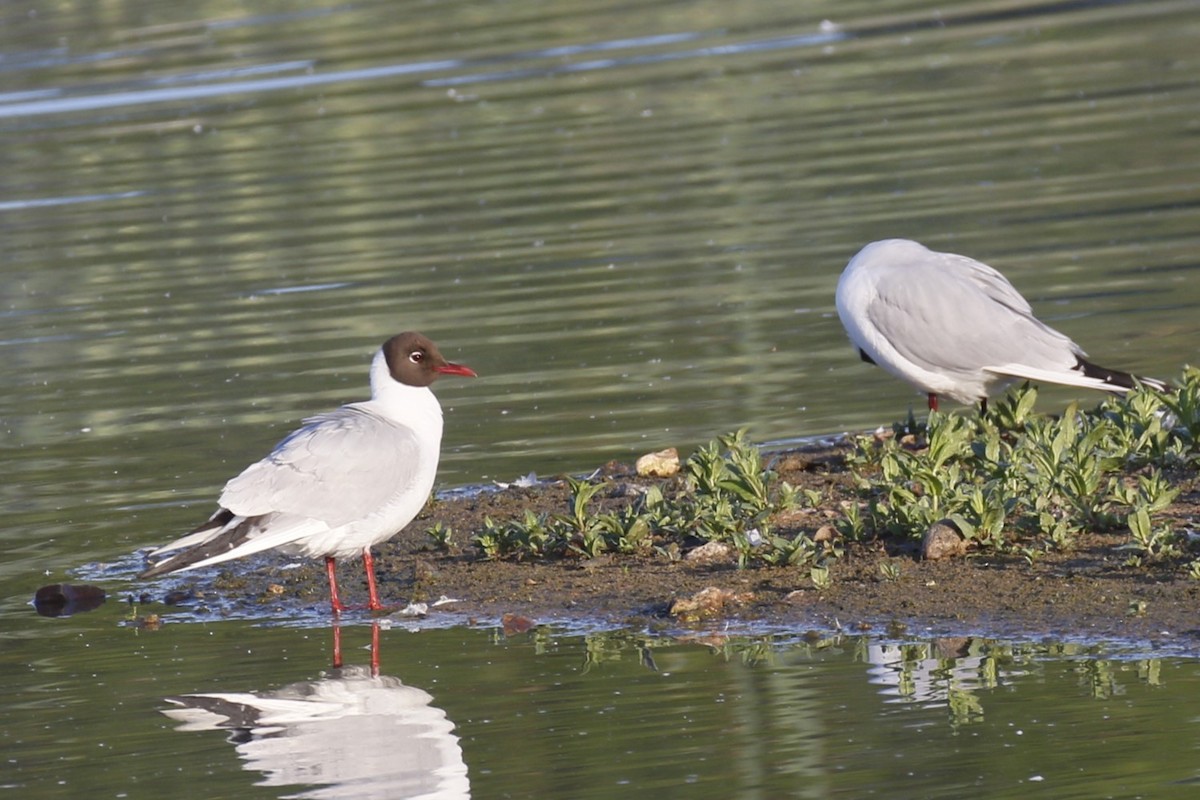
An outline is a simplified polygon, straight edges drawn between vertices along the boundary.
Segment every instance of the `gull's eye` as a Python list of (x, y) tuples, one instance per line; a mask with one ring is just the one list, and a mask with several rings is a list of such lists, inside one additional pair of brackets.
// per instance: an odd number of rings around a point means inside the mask
[(410, 362), (417, 364), (421, 363), (425, 357), (424, 351), (417, 350), (410, 353), (409, 358)]

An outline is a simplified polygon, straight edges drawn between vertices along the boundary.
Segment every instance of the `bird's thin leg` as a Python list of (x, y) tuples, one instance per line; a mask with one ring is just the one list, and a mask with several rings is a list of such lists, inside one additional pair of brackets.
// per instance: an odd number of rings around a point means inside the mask
[(980, 404), (980, 416), (986, 416), (987, 412), (988, 404), (988, 399), (986, 396), (981, 399)]
[(332, 665), (334, 669), (340, 669), (343, 665), (341, 646), (341, 631), (340, 626), (336, 620), (332, 626), (333, 632), (333, 646)]
[(934, 393), (930, 392), (932, 393), (928, 393), (928, 407), (930, 411), (938, 411), (938, 396)]
[(373, 557), (368, 546), (363, 552), (363, 560), (368, 587), (369, 597), (368, 608), (373, 611), (381, 610), (385, 608), (378, 598), (376, 579)]
[(372, 625), (371, 663), (370, 668), (372, 677), (379, 677), (380, 671), (380, 641), (379, 622), (375, 620)]
[(339, 614), (346, 609), (341, 603), (337, 587), (336, 572), (336, 563), (335, 558), (328, 555), (325, 559), (327, 574), (329, 585), (332, 611), (335, 616)]

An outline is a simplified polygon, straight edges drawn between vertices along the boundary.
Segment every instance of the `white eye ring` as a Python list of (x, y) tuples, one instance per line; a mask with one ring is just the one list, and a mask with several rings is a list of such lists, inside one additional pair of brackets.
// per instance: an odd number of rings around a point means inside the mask
[(418, 350), (410, 353), (409, 358), (410, 362), (417, 364), (424, 360), (425, 355), (422, 351)]

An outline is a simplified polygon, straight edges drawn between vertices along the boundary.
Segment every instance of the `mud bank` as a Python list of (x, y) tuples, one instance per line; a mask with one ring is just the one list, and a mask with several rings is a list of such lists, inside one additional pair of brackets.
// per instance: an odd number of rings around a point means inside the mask
[[(489, 625), (508, 612), (535, 620), (572, 619), (655, 628), (722, 625), (803, 631), (872, 631), (893, 636), (926, 632), (1161, 642), (1190, 649), (1200, 646), (1200, 584), (1175, 565), (1127, 566), (1127, 555), (1118, 549), (1128, 536), (1084, 534), (1070, 552), (1048, 552), (1035, 560), (977, 553), (943, 561), (923, 561), (915, 541), (846, 542), (842, 557), (830, 560), (827, 585), (815, 586), (808, 567), (739, 566), (732, 560), (700, 564), (685, 558), (693, 541), (671, 554), (657, 551), (639, 556), (608, 554), (593, 559), (566, 557), (512, 561), (485, 559), (470, 538), (490, 520), (519, 519), (526, 511), (560, 513), (566, 511), (570, 496), (565, 481), (547, 480), (533, 486), (450, 493), (433, 502), (409, 527), (377, 550), (381, 597), (400, 606), (448, 597), (456, 601), (431, 610), (431, 616), (452, 609), (457, 618)], [(208, 576), (176, 578), (168, 588), (190, 590), (191, 597), (170, 613), (246, 613), (275, 617), (301, 612), (326, 613), (326, 584), (322, 565), (268, 556), (259, 561), (239, 562)], [(774, 469), (793, 486), (821, 491), (821, 507), (803, 508), (776, 522), (778, 533), (811, 535), (839, 515), (840, 503), (855, 499), (844, 463), (844, 445), (833, 444), (775, 453)], [(610, 463), (599, 471), (608, 484), (597, 500), (609, 508), (630, 502), (642, 486), (672, 480), (638, 478), (630, 465)], [(360, 563), (339, 565), (345, 601), (366, 599)], [(1198, 497), (1194, 487), (1185, 487), (1169, 515), (1182, 523), (1195, 517)], [(713, 606), (690, 614), (670, 612), (677, 602), (707, 590)], [(436, 548), (427, 532), (437, 524), (451, 531), (450, 547)]]

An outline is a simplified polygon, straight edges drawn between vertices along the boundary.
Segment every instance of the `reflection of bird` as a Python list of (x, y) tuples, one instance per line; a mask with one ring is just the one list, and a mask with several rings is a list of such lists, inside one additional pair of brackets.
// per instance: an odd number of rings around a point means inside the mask
[(429, 497), (437, 468), (443, 424), (440, 404), (428, 388), (440, 374), (475, 376), (469, 368), (446, 361), (432, 342), (418, 333), (406, 332), (390, 338), (375, 354), (370, 371), (372, 398), (307, 419), (304, 425), (281, 441), (267, 457), (252, 465), (226, 484), (219, 499), (221, 507), (210, 519), (189, 534), (153, 551), (149, 556), (180, 550), (139, 575), (143, 578), (215, 564), (273, 548), (310, 557), (325, 556), (333, 611), (342, 612), (335, 576), (335, 559), (363, 554), (372, 610), (383, 608), (378, 599), (370, 547), (392, 537), (413, 519)]
[(177, 707), (163, 710), (165, 715), (181, 723), (180, 731), (227, 730), (247, 770), (265, 773), (263, 786), (308, 785), (315, 788), (288, 797), (317, 798), (469, 798), (469, 779), (459, 743), (443, 711), (431, 705), (432, 696), (419, 689), (403, 685), (398, 678), (386, 676), (373, 677), (366, 667), (348, 667), (333, 671), (334, 677), (292, 684), (270, 694), (232, 693), (185, 695), (165, 698)]
[(868, 679), (888, 703), (914, 704), (921, 708), (946, 707), (954, 720), (962, 722), (983, 716), (985, 698), (982, 693), (1004, 683), (1009, 683), (1024, 673), (1021, 664), (999, 658), (978, 641), (967, 638), (936, 639), (929, 643), (891, 644), (869, 644), (867, 649)]
[(1014, 380), (1028, 380), (1125, 393), (1139, 381), (1160, 389), (1167, 388), (1160, 382), (1097, 366), (1086, 360), (1084, 351), (1072, 340), (1033, 317), (1031, 306), (1001, 274), (987, 265), (964, 256), (932, 251), (912, 240), (892, 239), (869, 243), (846, 265), (836, 290), (837, 314), (863, 360), (877, 365), (928, 394), (929, 407), (936, 411), (939, 394), (965, 404), (982, 401)]

